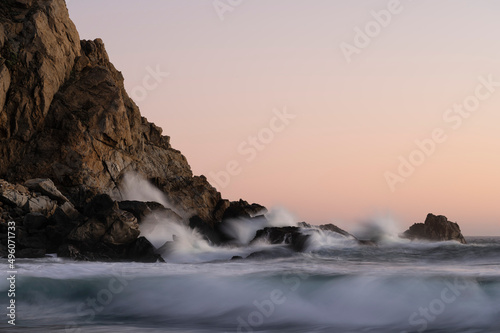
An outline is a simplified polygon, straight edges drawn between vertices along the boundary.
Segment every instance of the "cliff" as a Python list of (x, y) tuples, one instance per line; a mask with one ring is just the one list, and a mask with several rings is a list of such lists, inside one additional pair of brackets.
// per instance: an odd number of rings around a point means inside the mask
[(122, 75), (110, 62), (102, 40), (80, 41), (78, 33), (69, 16), (63, 0), (45, 0), (21, 1), (7, 0), (0, 3), (0, 74), (0, 178), (13, 182), (23, 182), (32, 178), (49, 178), (80, 207), (96, 194), (115, 192), (124, 175), (130, 171), (137, 172), (163, 190), (170, 202), (180, 210), (198, 215), (206, 222), (213, 223), (220, 219), (229, 203), (223, 200), (217, 190), (209, 184), (204, 176), (194, 176), (186, 159), (181, 153), (170, 146), (169, 137), (162, 135), (162, 130), (142, 117), (137, 106), (125, 91)]
[[(212, 226), (221, 221), (227, 208), (240, 208), (241, 202), (232, 203), (221, 198), (221, 194), (202, 176), (194, 176), (185, 157), (170, 145), (168, 136), (162, 136), (162, 129), (143, 118), (137, 106), (124, 89), (124, 77), (110, 62), (103, 42), (99, 39), (92, 41), (80, 40), (78, 32), (70, 18), (64, 0), (3, 0), (0, 4), (0, 179), (6, 180), (2, 193), (4, 208), (3, 220), (17, 218), (22, 228), (23, 214), (38, 213), (25, 206), (29, 200), (38, 197), (36, 192), (27, 193), (26, 182), (32, 179), (50, 179), (57, 191), (61, 192), (79, 213), (83, 213), (96, 195), (107, 194), (120, 201), (120, 185), (125, 175), (131, 172), (137, 173), (163, 191), (171, 207), (187, 222), (195, 216), (197, 221)], [(8, 197), (16, 190), (15, 184), (19, 184), (17, 195), (25, 195), (27, 199), (20, 207)], [(7, 207), (18, 207), (17, 213), (7, 214)], [(46, 218), (52, 218), (53, 211), (44, 213)], [(81, 223), (93, 217), (86, 216)]]

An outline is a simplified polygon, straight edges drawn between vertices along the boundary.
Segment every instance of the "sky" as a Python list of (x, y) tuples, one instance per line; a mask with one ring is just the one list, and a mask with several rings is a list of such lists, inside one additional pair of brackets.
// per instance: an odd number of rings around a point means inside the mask
[(390, 217), (398, 222), (401, 232), (413, 223), (424, 222), (427, 213), (443, 215), (460, 225), (465, 235), (500, 235), (500, 111), (500, 45), (498, 41), (500, 2), (493, 0), (385, 0), (338, 1), (334, 0), (141, 0), (68, 0), (68, 8), (82, 39), (102, 38), (113, 63), (124, 75), (126, 89), (148, 119), (164, 129), (163, 134), (171, 137), (171, 144), (186, 156), (194, 173), (206, 176), (225, 198), (259, 203), (267, 207), (284, 206), (299, 220), (314, 224), (333, 223), (350, 231), (359, 223), (377, 217)]

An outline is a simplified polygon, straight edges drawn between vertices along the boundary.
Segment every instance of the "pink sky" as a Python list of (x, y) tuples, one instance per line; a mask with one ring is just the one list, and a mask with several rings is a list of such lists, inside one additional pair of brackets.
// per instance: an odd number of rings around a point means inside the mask
[[(273, 0), (243, 0), (233, 7), (225, 0), (217, 3), (227, 10), (217, 12), (212, 1), (193, 1), (69, 0), (68, 7), (82, 39), (103, 38), (113, 64), (124, 73), (126, 88), (147, 118), (163, 128), (174, 148), (181, 150), (188, 159), (195, 174), (205, 174), (225, 197), (234, 200), (241, 198), (268, 206), (283, 205), (298, 218), (313, 223), (334, 223), (351, 231), (359, 221), (378, 215), (391, 215), (399, 222), (401, 230), (416, 222), (423, 222), (427, 213), (441, 214), (460, 224), (465, 235), (500, 235), (500, 213), (498, 207), (500, 195), (500, 84), (500, 46), (496, 36), (500, 28), (500, 3), (494, 0), (455, 1), (451, 0), (389, 1)], [(444, 137), (427, 155), (418, 152), (415, 141), (429, 140), (437, 127)], [(412, 174), (398, 175), (399, 156), (419, 162)], [(285, 122), (273, 119), (275, 112), (285, 110), (296, 117)], [(406, 181), (389, 185), (386, 178), (388, 171)], [(370, 29), (368, 39), (355, 40), (357, 29)], [(228, 183), (213, 179), (222, 172), (233, 171)], [(156, 70), (170, 75), (154, 80), (148, 72)], [(469, 103), (461, 114), (448, 109), (462, 103)], [(358, 48), (347, 58), (342, 50), (348, 44)], [(376, 23), (373, 11), (382, 23)]]

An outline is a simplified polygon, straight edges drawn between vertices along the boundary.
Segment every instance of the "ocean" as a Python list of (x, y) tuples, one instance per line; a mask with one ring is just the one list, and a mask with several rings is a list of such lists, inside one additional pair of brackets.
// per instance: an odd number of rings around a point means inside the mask
[[(500, 332), (500, 237), (467, 237), (468, 245), (451, 242), (431, 243), (392, 239), (382, 241), (378, 246), (362, 246), (353, 241), (324, 231), (313, 238), (304, 254), (292, 252), (283, 245), (256, 244), (240, 248), (211, 246), (197, 238), (186, 241), (165, 255), (167, 264), (76, 262), (55, 257), (17, 260), (16, 291), (16, 327), (9, 325), (5, 315), (0, 325), (1, 332), (302, 332), (375, 332), (379, 333), (404, 332)], [(8, 286), (6, 268), (1, 271), (0, 296), (1, 304), (8, 304)], [(235, 254), (243, 257), (255, 251), (261, 251), (254, 259), (230, 260)]]

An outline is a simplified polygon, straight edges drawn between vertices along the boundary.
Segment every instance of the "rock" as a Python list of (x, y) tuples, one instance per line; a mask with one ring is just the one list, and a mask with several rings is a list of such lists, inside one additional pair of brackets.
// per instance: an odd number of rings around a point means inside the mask
[(156, 202), (127, 201), (119, 201), (118, 204), (120, 209), (132, 213), (138, 220), (139, 224), (143, 221), (145, 217), (154, 212), (159, 212), (162, 217), (174, 221), (181, 222), (182, 218), (176, 213), (170, 209), (166, 208), (162, 205)]
[(163, 258), (158, 254), (157, 254), (155, 249), (153, 245), (144, 237), (138, 237), (135, 241), (128, 249), (127, 257), (134, 261), (145, 262), (152, 262), (150, 263), (159, 262), (164, 262)]
[(23, 206), (24, 210), (30, 213), (41, 213), (47, 216), (52, 215), (57, 207), (57, 203), (49, 198), (45, 196), (38, 196), (40, 197), (35, 197), (28, 199), (27, 203)]
[(20, 208), (24, 207), (28, 200), (28, 196), (21, 193), (15, 189), (15, 186), (5, 181), (0, 179), (0, 201), (8, 205), (20, 207)]
[(307, 246), (307, 242), (310, 236), (302, 234), (299, 227), (291, 227), (270, 227), (257, 231), (256, 235), (252, 242), (253, 243), (259, 240), (265, 240), (272, 244), (288, 244), (295, 251), (300, 252), (305, 250)]
[(210, 244), (218, 245), (222, 244), (222, 241), (227, 239), (215, 228), (201, 219), (200, 217), (196, 215), (190, 218), (189, 223), (189, 228), (197, 230)]
[(401, 237), (412, 239), (419, 239), (433, 241), (446, 241), (453, 240), (466, 245), (466, 240), (462, 234), (459, 225), (456, 223), (448, 221), (446, 217), (441, 215), (437, 216), (432, 214), (428, 214), (425, 223), (417, 223), (411, 226)]
[(140, 234), (138, 223), (136, 218), (130, 213), (119, 209), (118, 203), (113, 201), (108, 195), (100, 195), (95, 197), (86, 209), (86, 215), (91, 218), (80, 226), (74, 229), (68, 237), (68, 240), (81, 243), (92, 244), (99, 242), (103, 242), (112, 245), (125, 245), (134, 242)]
[[(0, 110), (3, 110), (7, 96), (7, 93), (9, 89), (11, 81), (10, 73), (6, 65), (5, 66), (5, 61), (4, 59), (0, 59)], [(2, 37), (2, 35), (1, 37), (2, 31), (1, 30), (0, 33), (0, 42)], [(0, 31), (2, 28), (0, 24)]]
[(24, 221), (23, 224), (27, 231), (30, 232), (43, 229), (47, 226), (48, 222), (48, 220), (43, 214), (39, 213), (29, 213), (24, 217)]
[(329, 231), (337, 233), (349, 238), (350, 237), (355, 238), (354, 236), (342, 229), (332, 224), (326, 224), (324, 225), (320, 225), (318, 228), (321, 230), (325, 231)]
[(240, 218), (249, 218), (253, 217), (267, 213), (267, 209), (264, 207), (255, 203), (251, 204), (241, 199), (238, 201), (234, 201), (229, 204), (228, 208), (224, 211), (222, 220)]
[[(154, 212), (161, 219), (165, 218), (188, 224), (190, 218), (197, 216), (192, 225), (206, 235), (215, 242), (217, 234), (215, 226), (225, 219), (253, 217), (265, 211), (264, 207), (242, 201), (229, 202), (202, 176), (195, 176), (183, 154), (171, 147), (169, 137), (162, 134), (162, 129), (142, 117), (137, 106), (125, 90), (123, 76), (110, 61), (102, 40), (79, 40), (78, 32), (70, 19), (64, 0), (3, 0), (0, 4), (0, 179), (0, 201), (4, 204), (0, 213), (0, 221), (12, 220), (20, 224), (26, 222), (25, 241), (34, 237), (45, 242), (48, 253), (57, 251), (66, 256), (81, 260), (122, 260), (138, 256), (153, 258), (144, 240), (138, 241), (139, 232), (138, 223)], [(124, 202), (117, 203), (102, 193), (117, 193), (120, 198), (120, 183), (129, 172), (135, 172), (153, 183), (173, 206), (172, 210), (158, 206), (154, 203)], [(26, 243), (26, 255), (41, 255)]]
[(59, 204), (63, 204), (69, 201), (56, 187), (53, 182), (49, 179), (44, 179), (38, 178), (36, 179), (32, 179), (25, 182), (25, 186), (29, 188), (30, 190), (35, 191), (41, 192), (42, 194), (47, 196), (51, 199), (56, 200)]
[(45, 257), (46, 251), (45, 253), (45, 249), (37, 248), (25, 248), (18, 251), (16, 251), (16, 258), (40, 258)]

